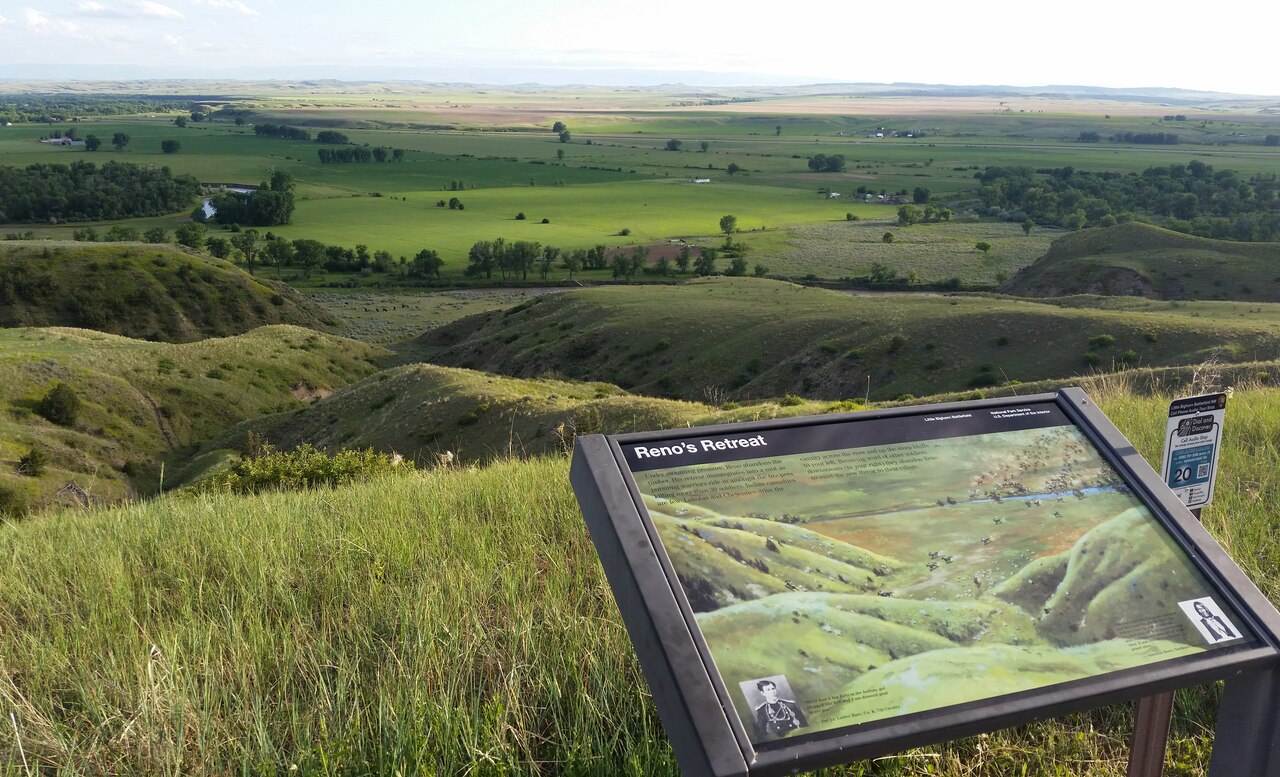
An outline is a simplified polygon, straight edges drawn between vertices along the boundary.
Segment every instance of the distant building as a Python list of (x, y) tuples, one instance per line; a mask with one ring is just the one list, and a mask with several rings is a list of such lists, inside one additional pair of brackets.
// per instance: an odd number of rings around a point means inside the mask
[(711, 178), (693, 178), (691, 183), (700, 184), (706, 184), (711, 182)]

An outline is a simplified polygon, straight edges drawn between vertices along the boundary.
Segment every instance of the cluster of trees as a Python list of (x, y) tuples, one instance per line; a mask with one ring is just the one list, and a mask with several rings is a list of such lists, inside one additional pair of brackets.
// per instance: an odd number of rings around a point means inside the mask
[(1180, 143), (1177, 133), (1157, 132), (1125, 132), (1111, 135), (1110, 140), (1117, 143), (1145, 144), (1160, 145), (1172, 145)]
[(845, 164), (844, 156), (838, 154), (834, 155), (816, 154), (808, 159), (808, 166), (810, 170), (817, 172), (840, 172), (844, 170)]
[(552, 131), (558, 135), (559, 142), (564, 143), (569, 143), (571, 140), (571, 133), (563, 121), (557, 121), (553, 124)]
[(298, 267), (308, 276), (319, 267), (335, 272), (399, 272), (401, 276), (421, 277), (438, 276), (444, 263), (436, 251), (424, 248), (411, 260), (403, 255), (397, 258), (384, 249), (372, 253), (367, 245), (359, 244), (352, 248), (327, 244), (311, 239), (287, 240), (267, 231), (264, 235), (254, 228), (231, 233), (229, 237), (210, 235), (203, 224), (193, 222), (180, 226), (175, 233), (176, 242), (192, 248), (206, 250), (216, 257), (244, 264), (252, 274), (260, 264), (274, 266), (278, 275), (287, 267)]
[(336, 149), (320, 148), (318, 152), (320, 163), (363, 163), (393, 161), (398, 162), (403, 160), (405, 153), (404, 149), (381, 147), (350, 146)]
[[(211, 203), (215, 210), (214, 219), (222, 224), (231, 224), (257, 226), (275, 226), (289, 223), (295, 206), (293, 178), (286, 171), (276, 170), (269, 181), (261, 183), (255, 191), (245, 193), (226, 191), (212, 198)], [(195, 216), (199, 219), (203, 218), (203, 209), (197, 209)]]
[(333, 130), (325, 130), (317, 132), (316, 143), (323, 143), (344, 145), (350, 143), (349, 137), (345, 134), (341, 132)]
[(95, 221), (162, 215), (186, 209), (198, 192), (199, 182), (190, 175), (174, 176), (168, 167), (155, 168), (114, 161), (98, 166), (90, 162), (79, 161), (69, 164), (34, 164), (22, 169), (0, 166), (0, 223), (18, 222)]
[(62, 123), (83, 116), (97, 116), (160, 113), (186, 109), (190, 104), (189, 100), (176, 98), (154, 99), (142, 97), (122, 97), (86, 94), (73, 96), (63, 95), (22, 95), (0, 99), (0, 122)]
[(1248, 241), (1280, 240), (1280, 178), (1275, 174), (1257, 174), (1247, 178), (1232, 170), (1217, 170), (1197, 159), (1188, 163), (1149, 167), (1141, 173), (1080, 172), (1070, 167), (1036, 170), (1024, 167), (990, 167), (976, 175), (981, 185), (979, 195), (995, 215), (1019, 222), (1029, 218), (1039, 224), (1056, 225), (1074, 229), (1090, 226), (1108, 226), (1140, 216), (1155, 219), (1168, 228), (1201, 236)]
[(936, 206), (932, 204), (927, 204), (922, 207), (915, 204), (904, 204), (898, 208), (897, 214), (899, 226), (910, 226), (917, 223), (938, 222), (947, 222), (951, 220), (953, 213), (949, 208)]
[(279, 125), (268, 123), (255, 124), (254, 131), (255, 135), (263, 137), (272, 137), (292, 140), (311, 141), (311, 135), (307, 130), (286, 125)]
[[(503, 279), (527, 279), (529, 272), (537, 271), (542, 279), (546, 278), (550, 268), (563, 258), (564, 266), (570, 268), (570, 275), (583, 267), (581, 260), (583, 252), (572, 252), (566, 255), (557, 247), (545, 246), (533, 241), (514, 241), (509, 243), (501, 237), (491, 241), (478, 241), (469, 249), (468, 264), (463, 272), (469, 277), (479, 277), (492, 278), (494, 271), (498, 271)], [(597, 246), (593, 251), (599, 250), (603, 257), (604, 246)]]

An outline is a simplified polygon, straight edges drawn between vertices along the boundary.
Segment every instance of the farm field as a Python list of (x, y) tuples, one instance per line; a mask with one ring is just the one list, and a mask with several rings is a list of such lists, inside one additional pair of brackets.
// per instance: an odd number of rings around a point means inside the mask
[[(278, 168), (293, 174), (299, 185), (294, 221), (274, 233), (349, 247), (360, 244), (410, 257), (425, 247), (441, 252), (447, 277), (458, 278), (469, 247), (479, 239), (531, 240), (568, 249), (604, 244), (613, 247), (680, 237), (714, 241), (720, 216), (735, 214), (743, 231), (766, 228), (774, 237), (761, 241), (743, 237), (754, 260), (783, 275), (851, 276), (874, 261), (897, 267), (918, 263), (921, 277), (970, 278), (988, 285), (1028, 260), (1028, 243), (982, 259), (953, 252), (945, 237), (935, 249), (909, 243), (878, 249), (858, 241), (868, 260), (850, 260), (834, 224), (850, 212), (862, 219), (894, 219), (894, 208), (852, 202), (860, 186), (874, 193), (925, 190), (961, 215), (976, 205), (974, 173), (989, 165), (1020, 165), (1127, 173), (1196, 159), (1246, 175), (1280, 173), (1280, 150), (1262, 146), (1261, 137), (1280, 126), (1263, 101), (1208, 101), (1203, 106), (1027, 96), (935, 98), (796, 90), (691, 91), (683, 90), (386, 88), (349, 86), (347, 90), (310, 87), (287, 93), (267, 83), (209, 92), (253, 122), (290, 123), (310, 130), (339, 129), (355, 144), (405, 149), (400, 163), (320, 164), (315, 143), (256, 137), (249, 126), (235, 126), (226, 116), (175, 128), (170, 114), (90, 119), (75, 124), (79, 136), (124, 131), (132, 137), (126, 151), (56, 148), (36, 143), (50, 126), (0, 127), (0, 164), (20, 165), (77, 159), (163, 165), (210, 182), (256, 184)], [(1082, 132), (1177, 132), (1182, 142), (1169, 146), (1078, 142)], [(805, 160), (816, 154), (845, 156), (843, 173), (812, 173)], [(68, 237), (79, 225), (23, 225), (40, 237)], [(949, 273), (935, 271), (926, 257), (946, 251), (958, 266)], [(130, 222), (130, 226), (175, 226), (186, 214)], [(567, 123), (573, 138), (562, 144), (550, 129), (556, 120)], [(466, 211), (435, 208), (438, 199), (461, 198)], [(163, 139), (180, 140), (180, 153), (161, 154)], [(687, 183), (699, 175), (713, 179), (709, 185)], [(844, 194), (841, 200), (825, 200), (826, 189)], [(1175, 110), (1185, 121), (1163, 120)]]

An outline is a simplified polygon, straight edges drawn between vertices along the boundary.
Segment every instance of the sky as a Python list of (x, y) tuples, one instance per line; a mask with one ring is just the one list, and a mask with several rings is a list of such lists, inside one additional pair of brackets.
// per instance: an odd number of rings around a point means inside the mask
[(425, 0), (346, 2), (321, 0), (0, 0), (0, 77), (121, 78), (127, 77), (370, 78), (497, 83), (606, 83), (608, 71), (622, 71), (636, 84), (669, 82), (674, 75), (693, 85), (837, 82), (1163, 87), (1280, 96), (1280, 70), (1274, 61), (1274, 23), (1280, 16), (1272, 0), (1240, 0), (1218, 15), (1213, 4), (1169, 2), (1159, 6), (1123, 0), (1040, 3), (1004, 0), (891, 2), (868, 0), (701, 0), (677, 3), (669, 0)]

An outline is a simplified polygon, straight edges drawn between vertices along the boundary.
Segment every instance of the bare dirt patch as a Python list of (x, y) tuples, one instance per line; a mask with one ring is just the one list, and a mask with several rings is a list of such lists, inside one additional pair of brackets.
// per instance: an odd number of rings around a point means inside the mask
[(298, 383), (291, 389), (291, 395), (297, 400), (305, 403), (312, 404), (333, 394), (333, 392), (330, 388), (312, 386), (306, 383)]

